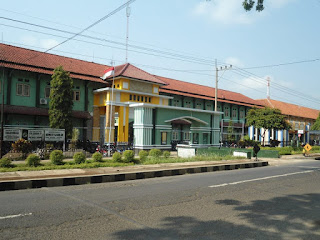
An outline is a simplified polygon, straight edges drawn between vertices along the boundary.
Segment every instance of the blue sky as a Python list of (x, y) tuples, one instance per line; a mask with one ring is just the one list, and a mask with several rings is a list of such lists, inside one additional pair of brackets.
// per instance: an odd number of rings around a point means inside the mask
[[(215, 83), (214, 63), (216, 58), (220, 67), (226, 63), (233, 64), (233, 69), (220, 73), (219, 88), (242, 93), (255, 99), (266, 98), (267, 89), (265, 78), (271, 77), (271, 98), (313, 108), (320, 109), (319, 83), (320, 69), (320, 33), (319, 24), (320, 0), (265, 0), (265, 10), (259, 13), (255, 11), (245, 12), (241, 5), (242, 0), (213, 0), (209, 2), (201, 0), (152, 0), (136, 0), (131, 6), (128, 61), (133, 64), (153, 74), (214, 87)], [(1, 3), (0, 16), (72, 32), (79, 32), (126, 2), (125, 0), (60, 1), (12, 0)], [(54, 49), (51, 53), (107, 64), (113, 59), (117, 65), (125, 62), (126, 11), (123, 9), (84, 33), (92, 37), (105, 39), (102, 41), (78, 37)], [(0, 32), (5, 43), (43, 51), (61, 42), (72, 35), (3, 19), (0, 18)], [(274, 66), (268, 66), (301, 61), (302, 63)], [(31, 31), (40, 31), (46, 34), (35, 33)], [(51, 35), (59, 35), (63, 38)]]

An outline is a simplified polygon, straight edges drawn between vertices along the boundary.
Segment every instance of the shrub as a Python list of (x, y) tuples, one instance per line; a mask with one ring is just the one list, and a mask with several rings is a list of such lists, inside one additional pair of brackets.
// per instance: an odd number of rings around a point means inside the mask
[(125, 150), (123, 154), (124, 162), (128, 163), (131, 162), (135, 161), (134, 160), (134, 157), (135, 155), (133, 150), (126, 150), (126, 152)]
[(164, 158), (169, 158), (170, 156), (170, 152), (168, 151), (164, 151), (163, 154)]
[(26, 160), (26, 164), (29, 166), (33, 166), (35, 167), (40, 165), (40, 157), (34, 154), (30, 154), (27, 158)]
[(22, 153), (24, 157), (29, 153), (32, 151), (32, 144), (28, 141), (24, 139), (20, 139), (18, 140), (14, 143), (12, 145), (13, 150), (17, 152), (21, 152)]
[(147, 159), (148, 153), (147, 151), (143, 150), (142, 149), (139, 153), (140, 162), (141, 161), (145, 161)]
[(55, 150), (51, 152), (50, 157), (51, 163), (55, 165), (62, 165), (63, 163), (63, 152), (60, 150)]
[(99, 152), (97, 152), (93, 154), (92, 157), (95, 162), (102, 162), (103, 157), (101, 153)]
[(121, 162), (122, 158), (120, 153), (119, 152), (115, 152), (112, 157), (113, 161), (117, 162)]
[(86, 158), (85, 154), (82, 152), (78, 152), (73, 155), (73, 159), (76, 164), (80, 164), (85, 162)]
[(0, 159), (0, 167), (3, 168), (8, 168), (12, 167), (12, 160), (8, 158), (4, 158)]
[(161, 156), (162, 154), (161, 150), (159, 149), (151, 149), (149, 152), (149, 156), (154, 157), (152, 158), (157, 158)]

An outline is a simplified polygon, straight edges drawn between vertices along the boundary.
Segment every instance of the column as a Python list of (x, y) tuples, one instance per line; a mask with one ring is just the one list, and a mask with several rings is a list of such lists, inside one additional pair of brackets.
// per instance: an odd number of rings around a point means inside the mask
[[(110, 140), (111, 143), (115, 142), (114, 141), (114, 132), (115, 128), (114, 124), (115, 120), (115, 106), (113, 105), (111, 109), (111, 105), (107, 104), (106, 109), (106, 113), (105, 117), (106, 117), (105, 136), (105, 143), (109, 143), (109, 131), (111, 131)], [(110, 114), (112, 114), (111, 117), (111, 129), (110, 126)]]
[(100, 140), (100, 112), (99, 107), (95, 106), (93, 108), (93, 118), (92, 137), (92, 141), (95, 142), (99, 142)]

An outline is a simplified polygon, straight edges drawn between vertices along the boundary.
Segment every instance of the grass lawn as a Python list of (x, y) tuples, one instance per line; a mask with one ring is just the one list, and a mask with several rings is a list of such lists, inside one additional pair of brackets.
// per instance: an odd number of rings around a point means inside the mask
[(74, 161), (66, 161), (61, 165), (55, 165), (49, 162), (42, 162), (40, 166), (35, 167), (31, 167), (24, 163), (15, 164), (13, 160), (12, 166), (7, 168), (0, 168), (0, 172), (28, 171), (52, 170), (59, 169), (84, 169), (104, 167), (117, 167), (139, 165), (145, 165), (167, 163), (181, 163), (185, 162), (206, 161), (217, 161), (226, 160), (245, 159), (242, 157), (236, 157), (229, 155), (224, 157), (213, 155), (206, 155), (208, 156), (201, 155), (203, 156), (198, 156), (191, 158), (186, 158), (172, 157), (166, 158), (162, 157), (156, 158), (152, 158), (148, 157), (146, 160), (141, 163), (139, 162), (139, 158), (135, 159), (136, 164), (131, 162), (130, 163), (116, 162), (112, 161), (114, 160), (105, 159), (101, 162), (95, 162), (91, 159), (87, 159), (85, 163), (75, 164)]

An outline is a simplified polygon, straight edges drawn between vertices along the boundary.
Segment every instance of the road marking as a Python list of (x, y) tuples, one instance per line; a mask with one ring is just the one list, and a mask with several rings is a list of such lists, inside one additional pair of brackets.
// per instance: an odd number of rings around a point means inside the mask
[(33, 214), (31, 213), (26, 213), (28, 214), (24, 214), (10, 215), (2, 217), (0, 217), (0, 220), (14, 218), (26, 216), (29, 216)]
[(297, 167), (306, 168), (315, 169), (319, 169), (319, 167), (305, 166), (299, 166)]
[(261, 178), (252, 179), (240, 181), (237, 182), (227, 183), (216, 185), (212, 185), (208, 187), (213, 188), (214, 188), (226, 186), (231, 185), (235, 185), (248, 182), (259, 181), (269, 179), (282, 177), (294, 175), (299, 174), (314, 172), (316, 170), (306, 170), (308, 171), (297, 172), (285, 174), (279, 175), (270, 176)]

